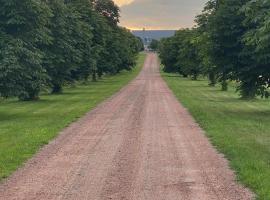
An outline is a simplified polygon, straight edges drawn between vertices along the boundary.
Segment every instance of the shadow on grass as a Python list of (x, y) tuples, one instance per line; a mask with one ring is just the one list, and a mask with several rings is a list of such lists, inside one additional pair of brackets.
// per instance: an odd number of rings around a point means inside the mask
[(263, 121), (268, 122), (269, 122), (270, 114), (270, 109), (268, 110), (246, 110), (243, 108), (244, 109), (232, 110), (224, 110), (225, 113), (229, 115), (241, 116), (242, 120), (244, 118), (248, 120), (254, 120), (255, 118), (260, 119), (260, 120), (263, 124)]
[(22, 113), (16, 113), (18, 112), (14, 113), (10, 113), (10, 111), (4, 112), (1, 111), (0, 114), (0, 122), (8, 121), (16, 119), (16, 120), (19, 119), (23, 118), (24, 119), (28, 117), (24, 114)]
[(166, 74), (162, 74), (163, 77), (173, 77), (184, 78), (179, 75), (172, 75)]

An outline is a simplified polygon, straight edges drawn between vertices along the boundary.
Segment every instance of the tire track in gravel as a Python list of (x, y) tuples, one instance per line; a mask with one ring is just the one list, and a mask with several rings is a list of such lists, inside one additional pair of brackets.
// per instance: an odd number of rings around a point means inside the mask
[(20, 169), (0, 185), (0, 200), (60, 200), (64, 199), (72, 200), (76, 199), (83, 200), (218, 200), (253, 200), (253, 194), (248, 190), (235, 181), (235, 176), (233, 172), (228, 166), (227, 160), (212, 147), (204, 133), (184, 107), (179, 103), (159, 74), (159, 65), (157, 55), (153, 53), (148, 53), (143, 69), (138, 77), (111, 98), (62, 131), (56, 139), (42, 149)]

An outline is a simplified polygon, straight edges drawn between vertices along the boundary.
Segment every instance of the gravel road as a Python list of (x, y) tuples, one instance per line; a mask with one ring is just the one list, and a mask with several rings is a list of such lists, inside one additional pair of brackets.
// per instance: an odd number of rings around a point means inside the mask
[(58, 137), (48, 145), (41, 149), (34, 158), (30, 160), (20, 169), (0, 185), (0, 200), (58, 200), (62, 199), (73, 200), (215, 200), (247, 200), (252, 199), (252, 194), (246, 189), (236, 182), (234, 173), (228, 166), (226, 159), (214, 149), (202, 131), (185, 108), (179, 103), (159, 74), (159, 66), (157, 55), (149, 52), (143, 69), (138, 77), (111, 98), (62, 131)]

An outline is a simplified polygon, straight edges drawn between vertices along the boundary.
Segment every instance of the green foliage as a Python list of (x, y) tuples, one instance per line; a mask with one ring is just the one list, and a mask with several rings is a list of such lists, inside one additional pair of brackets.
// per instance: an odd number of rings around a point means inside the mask
[(118, 73), (122, 70), (127, 69), (131, 69), (134, 65), (136, 60), (136, 56), (141, 49), (141, 41), (131, 34), (128, 30), (121, 28), (117, 25), (119, 21), (119, 9), (112, 0), (23, 0), (19, 1), (11, 0), (0, 0), (0, 81), (0, 96), (5, 97), (15, 96), (22, 100), (31, 100), (38, 99), (39, 94), (42, 89), (47, 87), (51, 88), (53, 93), (57, 93), (62, 92), (63, 85), (80, 80), (87, 81), (91, 74), (95, 81), (97, 73), (99, 77), (106, 73)]
[(159, 46), (159, 56), (161, 60), (161, 62), (164, 66), (164, 71), (167, 72), (177, 72), (181, 73), (179, 66), (177, 65), (177, 61), (178, 51), (179, 51), (176, 39), (176, 37), (174, 36), (169, 38), (163, 39), (161, 39)]
[(224, 91), (228, 89), (228, 80), (233, 80), (239, 83), (238, 90), (242, 98), (254, 99), (258, 94), (262, 97), (269, 97), (270, 74), (270, 70), (269, 66), (270, 62), (270, 16), (269, 12), (270, 6), (270, 2), (262, 0), (255, 1), (251, 0), (209, 0), (201, 14), (196, 17), (197, 26), (190, 30), (180, 30), (175, 36), (161, 41), (160, 49), (160, 57), (165, 67), (165, 71), (178, 72), (187, 75), (191, 75), (195, 78), (196, 74), (208, 75), (210, 81), (209, 85), (214, 86), (218, 80)]
[(48, 43), (50, 39), (49, 36), (49, 31), (46, 26), (51, 15), (50, 9), (48, 7), (45, 3), (39, 0), (23, 0), (19, 1), (13, 0), (0, 0), (1, 7), (0, 8), (0, 72), (0, 95), (5, 97), (12, 96), (17, 96), (22, 100), (28, 100), (37, 99), (40, 90), (47, 78), (46, 72), (42, 65), (42, 61), (44, 54), (42, 50), (39, 47)]
[(74, 34), (75, 46), (80, 52), (80, 60), (76, 68), (72, 72), (72, 78), (76, 80), (87, 80), (96, 64), (96, 53), (94, 50), (94, 45), (92, 40), (93, 38), (92, 25), (93, 21), (91, 4), (89, 0), (71, 0), (66, 4), (70, 10), (76, 21), (73, 34)]
[(113, 2), (115, 1), (109, 0), (91, 0), (94, 5), (96, 11), (106, 18), (110, 25), (117, 25), (118, 21), (119, 23), (120, 13), (119, 15), (120, 10), (118, 6)]
[(71, 71), (76, 69), (76, 67), (81, 60), (81, 51), (76, 48), (78, 41), (73, 39), (73, 35), (78, 32), (75, 30), (77, 29), (78, 19), (69, 9), (63, 0), (49, 0), (47, 5), (49, 5), (53, 15), (50, 19), (48, 26), (51, 31), (50, 33), (51, 39), (50, 43), (44, 47), (46, 54), (43, 65), (49, 77), (48, 83), (52, 88), (52, 93), (58, 93), (62, 91), (63, 83), (71, 81)]
[(18, 102), (16, 99), (12, 98), (4, 100), (0, 99), (0, 168), (0, 181), (4, 178), (8, 176), (19, 167), (28, 159), (32, 157), (40, 148), (42, 146), (46, 144), (58, 134), (61, 130), (93, 108), (101, 102), (108, 98), (137, 76), (143, 65), (145, 57), (145, 54), (139, 54), (137, 65), (131, 72), (123, 70), (123, 71), (115, 76), (106, 75), (100, 82), (84, 84), (79, 84), (75, 87), (64, 87), (67, 93), (56, 95), (41, 94), (41, 100), (37, 102)]
[[(257, 94), (267, 98), (269, 97), (269, 93), (268, 89), (270, 85), (270, 70), (269, 66), (270, 62), (270, 30), (269, 26), (270, 22), (270, 16), (269, 12), (270, 6), (270, 1), (264, 1), (260, 0), (258, 1), (251, 1), (246, 4), (241, 10), (245, 15), (244, 25), (247, 30), (243, 38), (245, 45), (242, 55), (245, 59), (244, 65), (239, 72), (239, 77), (243, 80), (239, 88), (242, 94), (242, 98), (249, 98), (254, 96)], [(245, 62), (248, 56), (250, 62)]]
[(191, 76), (192, 80), (197, 80), (198, 76), (202, 73), (201, 61), (199, 55), (199, 51), (197, 43), (197, 34), (196, 30), (182, 29), (184, 30), (179, 30), (176, 34), (176, 38), (178, 42), (178, 51), (177, 64), (180, 68), (181, 73), (185, 75)]
[(137, 41), (136, 44), (137, 42), (137, 50), (140, 51), (144, 51), (144, 44), (142, 38), (138, 37), (136, 37)]
[(194, 29), (183, 29), (176, 32), (175, 36), (170, 38), (161, 40), (159, 47), (160, 57), (165, 67), (163, 71), (170, 72), (177, 72), (183, 75), (184, 77), (189, 76), (196, 80), (199, 74), (201, 74), (203, 69), (201, 60), (199, 56), (199, 51), (197, 43), (198, 43), (197, 36), (198, 32)]
[(153, 39), (150, 44), (149, 47), (151, 50), (156, 51), (157, 50), (159, 45), (159, 41), (154, 39)]

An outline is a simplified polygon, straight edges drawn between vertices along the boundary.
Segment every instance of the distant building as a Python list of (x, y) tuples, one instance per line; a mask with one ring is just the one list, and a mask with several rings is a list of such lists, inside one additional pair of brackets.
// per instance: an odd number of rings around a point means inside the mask
[(153, 39), (157, 40), (161, 40), (159, 39), (170, 37), (174, 35), (176, 31), (174, 30), (148, 30), (142, 29), (144, 30), (133, 30), (132, 32), (135, 36), (139, 37), (143, 40), (145, 47), (146, 51), (147, 50), (149, 45)]

